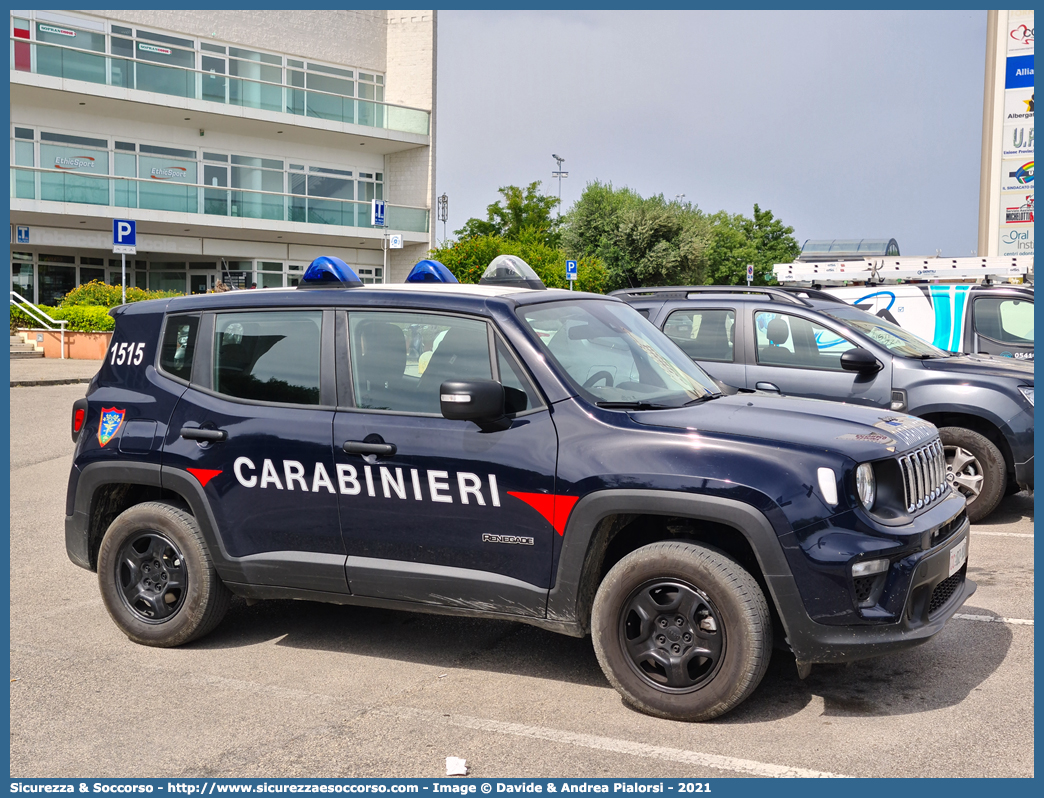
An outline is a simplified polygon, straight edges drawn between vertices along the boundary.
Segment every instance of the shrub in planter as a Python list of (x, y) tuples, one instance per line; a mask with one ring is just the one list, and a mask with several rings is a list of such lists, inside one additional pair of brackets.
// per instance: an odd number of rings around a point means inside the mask
[[(76, 287), (65, 296), (60, 303), (61, 307), (84, 306), (97, 306), (109, 308), (122, 304), (122, 289), (120, 285), (111, 285), (95, 280)], [(161, 298), (168, 298), (183, 295), (179, 292), (167, 291), (148, 291), (135, 287), (128, 286), (126, 294), (128, 303)]]

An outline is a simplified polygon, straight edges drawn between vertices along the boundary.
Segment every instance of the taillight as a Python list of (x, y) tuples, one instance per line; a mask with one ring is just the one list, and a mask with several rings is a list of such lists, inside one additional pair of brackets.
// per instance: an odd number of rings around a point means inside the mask
[(71, 433), (73, 442), (76, 442), (81, 431), (85, 424), (88, 406), (86, 397), (76, 400), (73, 407)]

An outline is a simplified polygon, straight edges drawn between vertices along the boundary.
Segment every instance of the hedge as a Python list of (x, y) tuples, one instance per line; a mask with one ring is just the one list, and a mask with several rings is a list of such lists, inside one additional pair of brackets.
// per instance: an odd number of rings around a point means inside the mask
[[(108, 315), (108, 308), (95, 306), (52, 307), (38, 306), (40, 310), (55, 320), (65, 320), (69, 323), (64, 328), (68, 331), (87, 332), (105, 332), (114, 330), (114, 319)], [(18, 308), (11, 306), (11, 330), (18, 328), (39, 328), (43, 325)]]
[[(95, 280), (76, 287), (64, 296), (60, 303), (60, 307), (83, 306), (97, 306), (109, 308), (122, 304), (122, 287), (118, 285), (111, 285)], [(128, 303), (161, 298), (168, 298), (183, 295), (179, 292), (167, 291), (149, 291), (128, 285), (126, 293), (126, 299)]]
[[(41, 310), (54, 319), (68, 321), (67, 330), (82, 332), (113, 331), (115, 322), (108, 314), (108, 309), (122, 304), (122, 286), (110, 285), (94, 280), (77, 287), (63, 297), (58, 307), (39, 306)], [(149, 291), (134, 287), (127, 287), (126, 298), (128, 303), (181, 296), (180, 292), (164, 291)], [(16, 306), (10, 306), (10, 331), (22, 328), (39, 328), (41, 324)]]

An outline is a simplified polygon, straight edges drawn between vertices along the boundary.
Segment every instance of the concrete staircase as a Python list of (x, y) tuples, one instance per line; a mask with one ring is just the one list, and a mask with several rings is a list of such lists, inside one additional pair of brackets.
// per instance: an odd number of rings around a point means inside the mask
[(44, 358), (44, 351), (37, 351), (35, 343), (27, 343), (21, 335), (11, 335), (10, 340), (10, 359)]

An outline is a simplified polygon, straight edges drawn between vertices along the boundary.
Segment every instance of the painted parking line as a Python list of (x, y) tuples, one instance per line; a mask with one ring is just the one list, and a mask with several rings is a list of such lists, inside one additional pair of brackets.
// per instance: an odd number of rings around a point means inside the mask
[(1000, 532), (973, 530), (972, 534), (974, 537), (983, 536), (996, 536), (1022, 538), (1027, 538), (1031, 539), (1035, 536), (1030, 533), (1020, 533)]
[(987, 622), (1004, 623), (1014, 625), (1024, 625), (1033, 626), (1035, 622), (1031, 619), (1021, 619), (973, 614), (956, 613), (951, 617), (955, 619)]
[(490, 720), (460, 715), (446, 715), (433, 711), (404, 707), (388, 707), (376, 711), (401, 718), (446, 723), (452, 726), (552, 742), (561, 745), (567, 745), (619, 754), (683, 763), (694, 767), (721, 770), (761, 777), (788, 778), (848, 778), (838, 774), (693, 751), (657, 746), (613, 738), (571, 732), (563, 730)]

